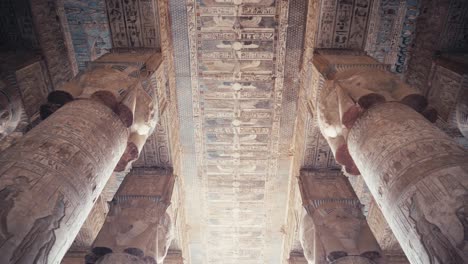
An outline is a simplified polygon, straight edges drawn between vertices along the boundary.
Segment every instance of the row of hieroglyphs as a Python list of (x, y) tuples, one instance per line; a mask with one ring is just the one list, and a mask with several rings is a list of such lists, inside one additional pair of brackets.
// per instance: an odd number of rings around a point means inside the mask
[(318, 37), (316, 41), (316, 46), (320, 48), (354, 48), (359, 49), (363, 47), (365, 41), (367, 26), (372, 0), (323, 0), (321, 8), (321, 13)]
[(156, 1), (151, 0), (106, 0), (108, 17), (112, 34), (113, 46), (115, 48), (125, 48), (129, 47), (136, 48), (140, 47), (151, 48), (158, 48), (160, 47), (158, 14)]

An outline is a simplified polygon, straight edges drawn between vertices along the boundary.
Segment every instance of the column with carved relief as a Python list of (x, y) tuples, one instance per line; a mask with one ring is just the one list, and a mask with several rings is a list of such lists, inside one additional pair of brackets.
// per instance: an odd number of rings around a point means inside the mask
[(171, 169), (144, 168), (132, 169), (121, 185), (111, 204), (111, 208), (104, 225), (94, 243), (92, 253), (86, 257), (86, 264), (97, 263), (108, 264), (129, 263), (139, 263), (144, 264), (161, 263), (165, 258), (173, 236), (171, 220), (166, 210), (170, 204), (175, 179)]
[(58, 263), (66, 252), (87, 216), (124, 151), (128, 137), (128, 131), (117, 115), (108, 107), (99, 102), (91, 100), (78, 100), (67, 104), (26, 134), (15, 144), (0, 154), (0, 263)]
[(414, 263), (467, 263), (468, 257), (468, 153), (444, 133), (428, 122), (421, 115), (404, 105), (397, 103), (386, 103), (369, 109), (359, 118), (350, 131), (348, 141), (349, 150), (380, 208), (410, 261)]
[[(60, 90), (52, 92), (48, 97), (48, 103), (41, 107), (41, 116), (46, 119), (29, 132), (16, 143), (0, 154), (0, 263), (58, 263), (72, 243), (113, 171), (126, 155), (130, 143), (135, 143), (136, 157), (147, 137), (152, 131), (157, 120), (156, 110), (157, 105), (151, 96), (142, 88), (141, 79), (134, 72), (141, 74), (139, 67), (111, 65), (105, 63), (109, 58), (102, 57), (98, 64), (62, 86)], [(111, 54), (111, 60), (122, 57), (118, 54)], [(150, 54), (142, 57), (160, 57)]]
[(301, 170), (299, 181), (303, 204), (307, 212), (303, 220), (301, 227), (301, 242), (304, 250), (304, 254), (309, 263), (323, 264), (328, 263), (340, 263), (371, 264), (381, 259), (381, 252), (379, 246), (372, 233), (361, 210), (361, 205), (346, 177), (341, 172), (329, 171)]
[(368, 57), (361, 55), (336, 56), (336, 54), (319, 51), (314, 60), (314, 64), (324, 76), (325, 85), (316, 91), (316, 108), (321, 131), (335, 150), (335, 156), (347, 169), (349, 164), (354, 170), (345, 170), (350, 174), (361, 174), (389, 225), (411, 263), (415, 264), (430, 263), (466, 263), (468, 259), (468, 222), (466, 205), (468, 204), (468, 154), (451, 138), (431, 124), (437, 117), (437, 112), (428, 105), (428, 100), (417, 91), (384, 69), (382, 65), (371, 61)]

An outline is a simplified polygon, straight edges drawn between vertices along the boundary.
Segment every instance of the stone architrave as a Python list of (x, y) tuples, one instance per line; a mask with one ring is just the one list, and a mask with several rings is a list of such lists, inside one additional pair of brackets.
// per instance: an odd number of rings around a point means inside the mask
[(40, 263), (58, 263), (63, 257), (86, 218), (125, 149), (128, 136), (128, 131), (119, 118), (111, 109), (97, 101), (83, 99), (72, 102), (64, 106), (21, 138), (18, 142), (0, 154), (0, 263), (15, 263), (19, 264)]
[(173, 237), (171, 220), (166, 210), (170, 204), (175, 178), (171, 169), (140, 168), (132, 170), (129, 175), (125, 178), (113, 200), (105, 223), (94, 243), (92, 253), (87, 256), (86, 264), (97, 263), (107, 264), (114, 263), (162, 263), (166, 255)]
[(339, 171), (323, 171), (306, 170), (302, 169), (300, 174), (299, 181), (303, 204), (307, 212), (303, 221), (301, 229), (301, 238), (304, 250), (304, 255), (310, 263), (347, 263), (366, 264), (376, 263), (381, 257), (381, 250), (370, 229), (362, 212), (361, 205), (351, 186), (345, 176)]
[(348, 141), (349, 151), (386, 219), (411, 263), (415, 264), (436, 263), (459, 264), (468, 262), (468, 216), (467, 212), (468, 196), (468, 156), (466, 151), (444, 133), (428, 122), (419, 114), (405, 105), (395, 102), (378, 105), (367, 110), (356, 122), (349, 132)]

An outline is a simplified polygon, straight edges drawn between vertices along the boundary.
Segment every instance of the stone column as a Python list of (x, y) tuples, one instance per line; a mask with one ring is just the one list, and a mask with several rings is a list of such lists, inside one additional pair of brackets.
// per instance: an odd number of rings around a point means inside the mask
[(58, 263), (72, 242), (117, 163), (125, 148), (129, 133), (119, 118), (110, 108), (96, 101), (82, 99), (68, 103), (29, 132), (11, 147), (0, 154), (0, 263), (16, 263), (20, 264), (39, 263)]
[(309, 263), (352, 263), (361, 264), (374, 263), (381, 258), (380, 248), (368, 226), (365, 218), (361, 210), (361, 205), (351, 186), (346, 178), (339, 172), (328, 171), (324, 172), (309, 170), (301, 170), (299, 181), (303, 204), (307, 212), (302, 223), (301, 230), (301, 240), (304, 250), (304, 254)]
[(365, 111), (352, 127), (348, 136), (348, 147), (351, 155), (408, 258), (413, 264), (434, 263), (460, 264), (468, 262), (468, 154), (450, 138), (427, 121), (419, 114), (405, 105), (394, 102), (377, 105)]
[(162, 263), (166, 255), (172, 239), (172, 225), (171, 220), (166, 210), (170, 203), (175, 179), (171, 170), (145, 168), (133, 169), (123, 182), (112, 202), (110, 210), (105, 223), (94, 243), (92, 253), (87, 256), (86, 264), (97, 263), (103, 264), (134, 263), (148, 264), (153, 263)]
[(346, 168), (350, 163), (358, 169), (348, 174), (361, 174), (400, 244), (411, 263), (415, 264), (430, 263), (450, 263), (455, 264), (468, 262), (467, 231), (468, 222), (466, 205), (468, 204), (468, 154), (445, 134), (426, 120), (435, 121), (437, 112), (420, 93), (390, 73), (383, 70), (382, 65), (368, 62), (368, 57), (359, 55), (338, 56), (327, 51), (323, 54), (319, 53), (314, 60), (314, 66), (319, 69), (326, 80), (324, 86), (317, 88), (317, 99), (316, 106), (320, 129), (323, 134), (331, 144), (335, 138), (342, 139), (334, 155), (341, 154), (342, 163)]

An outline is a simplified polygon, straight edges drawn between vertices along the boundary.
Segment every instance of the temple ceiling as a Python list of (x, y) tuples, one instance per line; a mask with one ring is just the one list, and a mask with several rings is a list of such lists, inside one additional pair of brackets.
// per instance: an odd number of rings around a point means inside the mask
[(191, 263), (281, 263), (282, 231), (287, 206), (291, 160), (291, 152), (299, 79), (297, 75), (300, 63), (307, 8), (306, 1), (284, 1), (262, 0), (232, 1), (209, 0), (189, 1), (171, 1), (171, 11), (180, 120), (183, 151), (182, 163), (187, 196), (191, 200), (187, 207), (190, 242)]
[[(459, 51), (466, 47), (463, 36), (463, 16), (457, 15), (468, 7), (463, 0), (448, 0), (438, 12), (450, 14), (440, 41), (430, 41), (435, 30), (419, 33), (419, 40), (415, 40), (416, 19), (420, 15), (417, 6), (429, 6), (427, 0), (309, 0), (62, 0), (77, 66), (82, 70), (104, 53), (132, 50), (174, 52), (174, 61), (165, 53), (164, 68), (151, 85), (157, 88), (161, 115), (155, 131), (148, 139), (138, 161), (133, 164), (134, 168), (159, 167), (173, 167), (182, 187), (174, 191), (173, 205), (169, 211), (176, 224), (176, 237), (170, 249), (182, 250), (189, 263), (215, 264), (219, 263), (234, 264), (284, 263), (290, 252), (302, 252), (297, 230), (303, 211), (296, 180), (300, 168), (335, 171), (340, 169), (318, 127), (313, 112), (314, 90), (321, 85), (320, 75), (311, 63), (314, 49), (346, 49), (363, 50), (396, 73), (405, 74), (409, 63), (409, 49), (416, 41), (415, 55), (426, 50), (417, 46), (423, 43), (439, 43), (432, 49), (444, 51)], [(427, 82), (423, 77), (431, 76), (432, 85), (423, 89), (445, 117), (437, 122), (450, 122), (456, 93), (448, 88), (458, 89), (462, 81), (446, 69), (432, 62), (432, 56), (422, 55), (411, 58), (431, 60), (409, 68), (409, 80), (421, 80), (424, 86)], [(460, 138), (457, 128), (444, 123), (438, 125), (455, 138)], [(23, 46), (35, 46), (36, 37), (32, 34), (22, 37), (30, 41)], [(21, 91), (26, 95), (33, 90), (21, 87), (25, 83), (18, 78)], [(25, 1), (10, 1), (4, 3), (20, 5)], [(428, 72), (418, 79), (416, 75), (423, 70)], [(364, 185), (362, 193), (371, 196)], [(173, 69), (176, 73), (175, 84), (171, 74)], [(435, 16), (427, 21), (442, 20)], [(33, 94), (29, 98), (44, 98)], [(27, 24), (28, 19), (17, 19)], [(180, 213), (185, 206), (186, 213)]]

